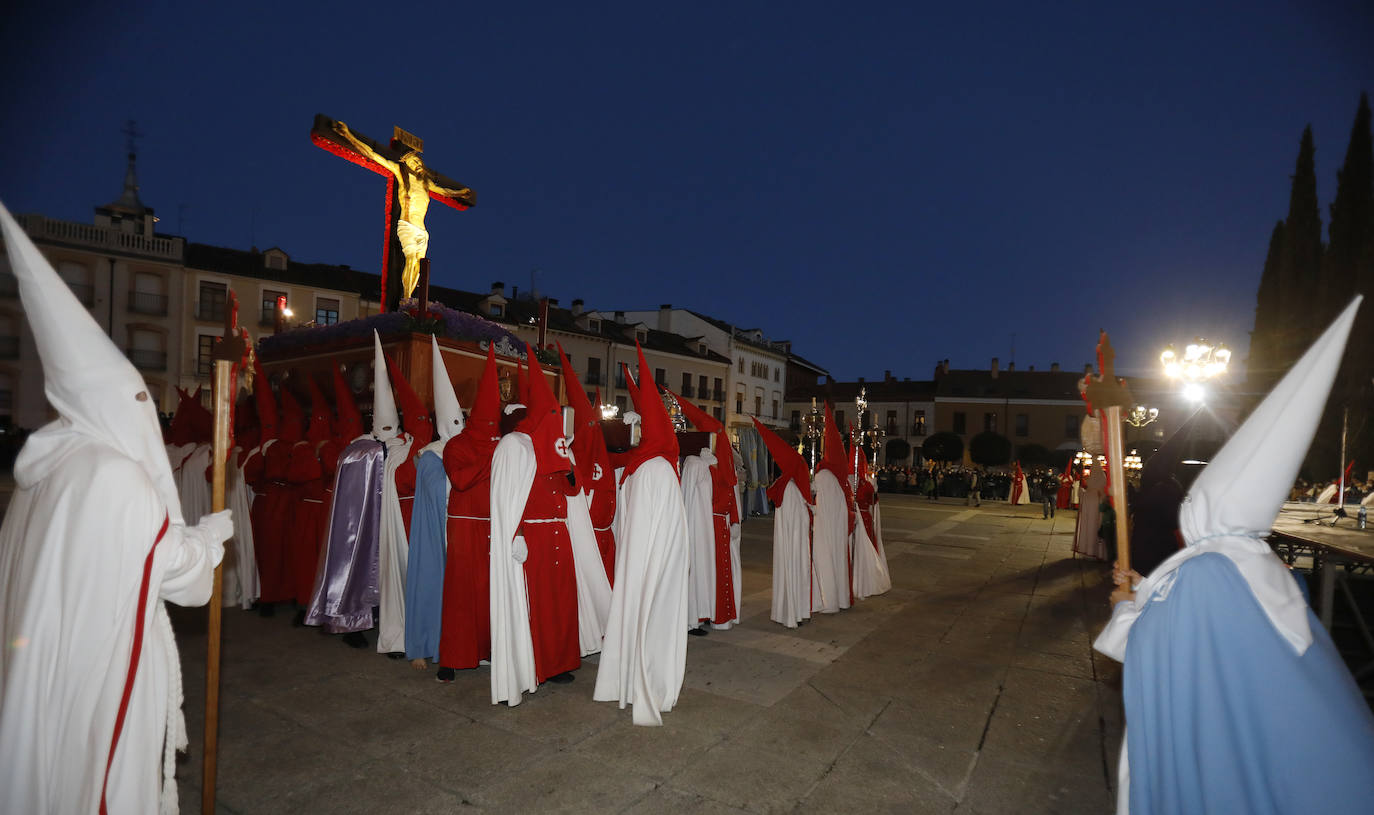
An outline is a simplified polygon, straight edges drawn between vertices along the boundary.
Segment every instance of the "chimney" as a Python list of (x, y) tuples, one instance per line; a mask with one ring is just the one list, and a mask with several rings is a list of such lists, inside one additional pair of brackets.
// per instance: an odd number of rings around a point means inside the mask
[(1058, 362), (1051, 363), (1050, 372), (1060, 372), (1060, 366)]
[(1028, 372), (1033, 372), (1035, 371), (1035, 367), (1034, 365), (1030, 365), (1029, 367), (1028, 365)]
[(865, 383), (865, 378), (861, 376), (862, 377), (858, 377), (857, 382), (861, 385)]
[(573, 316), (580, 316), (583, 312), (584, 301), (581, 299), (574, 299), (571, 304), (571, 312)]
[(546, 298), (550, 307), (557, 307), (559, 304), (559, 300), (556, 298)]
[(943, 372), (948, 375), (950, 365), (950, 361), (947, 357), (943, 362)]
[(614, 312), (614, 319), (616, 323), (621, 324), (625, 324), (625, 313), (622, 309)]
[(1015, 372), (1015, 365), (1014, 361), (1010, 361), (1007, 367), (1007, 372)]
[(999, 368), (999, 359), (996, 357), (992, 357), (990, 367), (991, 378), (994, 379), (998, 378)]
[(504, 297), (504, 283), (501, 281), (496, 281), (491, 284), (491, 294), (494, 295)]
[(1084, 365), (1084, 371), (1083, 371), (1085, 375), (1093, 373), (1093, 363), (1088, 363)]
[(660, 331), (667, 332), (671, 331), (672, 304), (661, 304), (659, 307), (658, 327)]

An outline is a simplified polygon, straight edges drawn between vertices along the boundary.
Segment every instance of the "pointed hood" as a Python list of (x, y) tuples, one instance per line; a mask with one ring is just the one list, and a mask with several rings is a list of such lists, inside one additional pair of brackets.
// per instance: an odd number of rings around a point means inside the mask
[(264, 442), (278, 438), (279, 432), (279, 423), (277, 407), (268, 378), (255, 354), (253, 359), (254, 375), (254, 397), (260, 430), (260, 439)]
[(193, 404), (191, 395), (182, 388), (176, 387), (178, 404), (166, 434), (166, 444), (173, 446), (181, 446), (194, 443), (191, 413), (198, 405)]
[(387, 360), (381, 344), (379, 335), (374, 328), (374, 358), (373, 365), (374, 379), (373, 412), (371, 433), (378, 441), (386, 442), (399, 436), (399, 417), (395, 401), (387, 374)]
[(675, 431), (642, 350), (636, 342), (639, 365), (639, 375), (637, 385), (633, 387), (627, 371), (627, 383), (637, 411), (641, 418), (641, 433), (640, 444), (626, 453), (624, 477), (628, 477), (642, 464), (656, 456), (664, 457), (676, 470), (680, 453)]
[(45, 396), (60, 418), (30, 435), (13, 466), (17, 485), (31, 488), (48, 475), (64, 453), (88, 439), (104, 444), (138, 463), (161, 498), (172, 523), (182, 523), (181, 506), (163, 441), (156, 407), (140, 374), (107, 336), (1, 203), (0, 225), (10, 263), (43, 369)]
[(442, 354), (435, 335), (431, 335), (432, 349), (432, 389), (434, 402), (438, 440), (442, 443), (458, 435), (464, 429), (464, 421), (460, 404), (443, 360)]
[(533, 346), (527, 346), (529, 401), (526, 406), (526, 414), (515, 430), (530, 435), (536, 456), (536, 472), (540, 475), (571, 471), (571, 464), (568, 443), (563, 434), (563, 424), (560, 406), (549, 385), (538, 360)]
[(191, 399), (190, 408), (190, 428), (193, 442), (199, 444), (210, 444), (213, 439), (213, 413), (204, 406), (204, 386), (198, 386)]
[(767, 489), (768, 498), (777, 506), (781, 505), (785, 492), (785, 487), (789, 481), (796, 484), (803, 498), (808, 504), (812, 503), (810, 484), (810, 470), (803, 456), (755, 418), (751, 417), (756, 429), (774, 461), (781, 470), (781, 474)]
[(289, 445), (303, 439), (305, 432), (305, 413), (286, 380), (283, 380), (279, 389), (279, 419), (278, 438), (283, 442)]
[(357, 408), (354, 396), (343, 376), (341, 365), (331, 365), (335, 402), (336, 421), (333, 427), (333, 437), (340, 445), (346, 445), (363, 434), (364, 430), (361, 415)]
[(1290, 573), (1265, 542), (1314, 436), (1362, 297), (1355, 298), (1253, 411), (1197, 477), (1180, 507), (1179, 522), (1186, 546), (1155, 569), (1138, 587), (1135, 603), (1121, 603), (1095, 644), (1096, 649), (1119, 660), (1124, 657), (1127, 633), (1144, 604), (1185, 561), (1200, 554), (1219, 553), (1232, 560), (1270, 622), (1300, 656), (1312, 642), (1307, 604)]
[(395, 395), (400, 404), (403, 430), (411, 436), (416, 449), (430, 443), (434, 438), (434, 426), (428, 409), (411, 386), (399, 366), (390, 355), (386, 353), (385, 357)]
[(307, 441), (316, 446), (333, 438), (333, 414), (321, 388), (317, 384), (313, 376), (307, 376), (306, 380), (311, 399), (311, 409), (310, 420), (306, 436)]
[(479, 382), (472, 407), (466, 421), (465, 432), (478, 434), (489, 439), (499, 438), (502, 413), (500, 398), (499, 365), (496, 359), (494, 343), (488, 345), (488, 354), (481, 380)]
[(849, 477), (852, 466), (848, 458), (834, 415), (832, 406), (828, 400), (825, 404), (824, 417), (825, 424), (823, 457), (817, 462), (816, 471), (827, 470), (832, 473), (840, 485), (848, 504), (853, 504), (853, 492)]
[[(590, 403), (580, 385), (579, 377), (560, 345), (558, 349), (563, 372), (565, 388), (574, 411), (574, 432), (571, 444), (579, 485), (595, 490), (610, 483), (602, 480), (612, 476), (614, 468), (605, 441), (599, 409)], [(599, 405), (599, 389), (596, 396)]]

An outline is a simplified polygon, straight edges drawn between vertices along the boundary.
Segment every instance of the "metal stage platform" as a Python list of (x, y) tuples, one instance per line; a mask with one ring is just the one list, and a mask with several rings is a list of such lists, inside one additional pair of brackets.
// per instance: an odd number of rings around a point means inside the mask
[[(1367, 696), (1374, 696), (1374, 638), (1351, 583), (1357, 577), (1357, 589), (1367, 589), (1374, 566), (1374, 527), (1363, 531), (1357, 528), (1356, 515), (1358, 507), (1347, 508), (1348, 517), (1338, 518), (1333, 515), (1335, 506), (1309, 503), (1286, 503), (1274, 523), (1270, 543), (1278, 555), (1289, 565), (1308, 570), (1317, 580), (1316, 604), (1319, 618), (1328, 631), (1333, 631), (1333, 621), (1351, 625), (1364, 644), (1364, 653), (1358, 656), (1343, 652), (1353, 674)], [(1335, 598), (1339, 592), (1344, 601), (1342, 614), (1337, 618)]]

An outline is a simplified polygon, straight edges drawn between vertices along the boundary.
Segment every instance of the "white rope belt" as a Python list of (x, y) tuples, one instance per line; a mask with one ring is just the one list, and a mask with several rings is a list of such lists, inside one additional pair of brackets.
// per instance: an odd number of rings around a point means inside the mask
[(523, 519), (522, 523), (538, 524), (559, 523), (566, 523), (567, 518), (547, 518), (545, 519)]
[(321, 504), (324, 502), (319, 499), (312, 499), (306, 498), (301, 501), (308, 503)]
[(453, 519), (473, 520), (480, 521), (490, 521), (490, 516), (468, 516), (448, 514), (446, 518)]
[(609, 525), (605, 527), (593, 527), (594, 531), (609, 531), (612, 529), (612, 525)]

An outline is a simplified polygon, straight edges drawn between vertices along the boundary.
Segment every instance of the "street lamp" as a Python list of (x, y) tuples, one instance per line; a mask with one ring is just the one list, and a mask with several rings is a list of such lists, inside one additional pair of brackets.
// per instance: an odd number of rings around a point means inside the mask
[(1166, 376), (1172, 379), (1182, 379), (1187, 382), (1202, 382), (1227, 372), (1232, 352), (1222, 344), (1213, 345), (1203, 338), (1199, 338), (1186, 346), (1181, 358), (1171, 343), (1161, 354), (1160, 359)]

